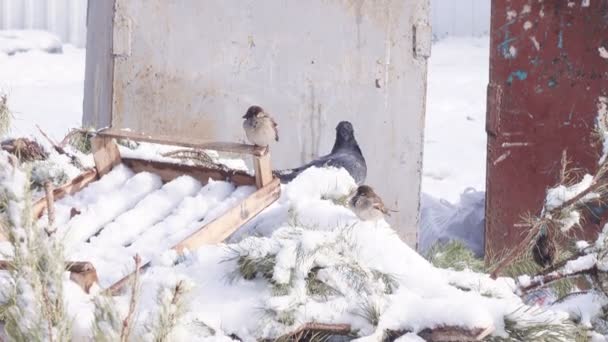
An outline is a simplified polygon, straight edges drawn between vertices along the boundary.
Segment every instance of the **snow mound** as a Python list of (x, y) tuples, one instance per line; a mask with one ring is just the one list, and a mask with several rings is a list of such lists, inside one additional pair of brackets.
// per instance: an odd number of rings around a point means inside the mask
[(62, 53), (62, 43), (58, 36), (46, 31), (34, 30), (0, 30), (0, 52), (10, 56), (18, 53), (27, 52), (31, 50), (40, 50), (49, 53)]
[[(265, 229), (255, 229), (248, 225), (249, 233), (241, 233), (232, 244), (203, 246), (178, 260), (165, 260), (150, 267), (142, 278), (142, 307), (152, 307), (159, 287), (168, 279), (187, 276), (191, 278), (195, 286), (188, 299), (189, 312), (180, 326), (188, 332), (198, 322), (202, 322), (216, 332), (216, 336), (236, 335), (244, 341), (277, 338), (306, 323), (349, 324), (358, 336), (380, 341), (387, 331), (418, 333), (424, 329), (445, 326), (457, 326), (465, 328), (496, 328), (495, 334), (504, 336), (504, 317), (526, 306), (513, 292), (514, 282), (508, 279), (491, 280), (488, 275), (437, 269), (404, 243), (386, 222), (360, 222), (337, 200), (351, 193), (353, 180), (339, 169), (309, 169), (290, 184), (284, 186), (281, 199), (263, 212), (255, 225), (266, 225)], [(566, 318), (568, 314), (549, 311), (529, 313), (522, 311), (519, 315), (529, 321), (558, 322)], [(184, 336), (200, 336), (191, 331)], [(416, 335), (404, 337), (412, 340)]]

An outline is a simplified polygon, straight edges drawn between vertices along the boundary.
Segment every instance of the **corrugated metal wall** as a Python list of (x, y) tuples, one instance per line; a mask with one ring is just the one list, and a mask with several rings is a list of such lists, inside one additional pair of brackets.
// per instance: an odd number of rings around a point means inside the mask
[(85, 47), (86, 39), (86, 16), (87, 0), (0, 0), (0, 29), (38, 29), (51, 31), (59, 36), (63, 42), (70, 43), (79, 47)]
[[(86, 10), (87, 0), (0, 0), (0, 29), (24, 29), (28, 28), (49, 30), (60, 36), (63, 41), (71, 43), (79, 47), (84, 47), (86, 39)], [(477, 36), (489, 34), (490, 14), (490, 6), (491, 0), (431, 0), (431, 20), (435, 39), (440, 39), (449, 36)]]
[(490, 18), (491, 0), (431, 0), (431, 21), (433, 28), (433, 34), (435, 39), (440, 39), (449, 36), (475, 36), (488, 35), (490, 27)]

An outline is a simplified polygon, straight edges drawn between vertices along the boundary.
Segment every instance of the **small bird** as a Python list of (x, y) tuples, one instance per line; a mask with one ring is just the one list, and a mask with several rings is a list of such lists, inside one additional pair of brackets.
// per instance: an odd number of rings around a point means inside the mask
[(549, 236), (548, 232), (541, 232), (538, 237), (532, 249), (532, 253), (533, 259), (536, 264), (544, 268), (553, 264), (555, 258), (556, 250), (555, 242)]
[(344, 168), (354, 179), (358, 185), (364, 184), (367, 174), (367, 168), (365, 159), (355, 137), (353, 125), (347, 121), (341, 121), (336, 127), (336, 135), (334, 144), (330, 154), (318, 158), (300, 167), (292, 169), (275, 171), (276, 176), (280, 179), (282, 183), (288, 183), (298, 176), (302, 172), (310, 167), (325, 167), (330, 166), (340, 168)]
[(362, 185), (357, 188), (356, 194), (351, 199), (349, 203), (350, 207), (359, 219), (365, 221), (377, 221), (383, 218), (385, 215), (390, 216), (389, 211), (385, 206), (382, 200), (369, 185)]
[(249, 107), (246, 113), (243, 117), (244, 118), (243, 127), (248, 140), (255, 145), (260, 146), (267, 147), (274, 141), (279, 141), (277, 124), (272, 117), (259, 106), (253, 106)]

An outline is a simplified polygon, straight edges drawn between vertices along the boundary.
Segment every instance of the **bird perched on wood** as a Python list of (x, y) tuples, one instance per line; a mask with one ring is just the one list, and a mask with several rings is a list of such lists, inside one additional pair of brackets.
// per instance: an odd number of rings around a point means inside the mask
[(250, 106), (243, 118), (244, 118), (243, 127), (248, 140), (254, 145), (267, 147), (274, 141), (279, 141), (277, 125), (273, 118), (259, 106)]
[(389, 211), (385, 206), (382, 200), (369, 185), (362, 185), (357, 188), (356, 194), (349, 200), (349, 205), (358, 218), (364, 221), (376, 221), (382, 219), (386, 215), (390, 216)]
[(293, 169), (276, 171), (275, 174), (283, 183), (289, 182), (306, 169), (313, 166), (318, 167), (324, 167), (331, 166), (339, 168), (344, 168), (354, 179), (359, 186), (365, 182), (367, 172), (366, 161), (355, 138), (354, 129), (351, 123), (347, 121), (342, 121), (337, 125), (335, 142), (330, 154), (318, 158), (303, 166)]
[(555, 242), (549, 236), (548, 232), (541, 232), (538, 237), (532, 249), (532, 256), (535, 263), (544, 268), (548, 266), (552, 265), (555, 258), (556, 250)]

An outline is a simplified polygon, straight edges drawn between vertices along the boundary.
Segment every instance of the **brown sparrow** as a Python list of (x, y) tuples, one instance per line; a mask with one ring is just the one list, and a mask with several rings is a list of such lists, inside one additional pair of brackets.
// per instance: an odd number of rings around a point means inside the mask
[(359, 219), (365, 221), (377, 221), (383, 218), (384, 214), (390, 216), (389, 211), (385, 206), (382, 200), (374, 191), (370, 186), (362, 185), (357, 188), (356, 193), (349, 202), (350, 207)]
[(243, 117), (244, 118), (243, 127), (248, 140), (253, 144), (259, 146), (268, 146), (273, 140), (278, 142), (279, 141), (277, 125), (273, 118), (260, 107), (258, 106), (251, 106)]

